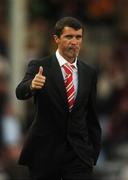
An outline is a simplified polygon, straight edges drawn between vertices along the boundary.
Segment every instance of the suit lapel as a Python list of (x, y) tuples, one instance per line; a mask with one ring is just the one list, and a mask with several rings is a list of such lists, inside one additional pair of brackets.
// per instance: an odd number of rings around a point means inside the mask
[(66, 105), (68, 109), (68, 104), (66, 90), (63, 77), (62, 72), (57, 59), (55, 55), (53, 55), (52, 58), (52, 62), (50, 71), (51, 77), (53, 81), (54, 85), (58, 91), (57, 92), (60, 96), (60, 97), (64, 103), (64, 105)]
[(79, 60), (77, 64), (78, 68), (78, 86), (76, 98), (74, 106), (72, 111), (74, 111), (79, 104), (81, 99), (81, 97), (82, 99), (85, 92), (85, 88), (84, 90), (85, 85), (84, 85), (86, 80), (85, 77), (86, 79), (85, 75), (85, 71), (81, 63), (80, 62)]

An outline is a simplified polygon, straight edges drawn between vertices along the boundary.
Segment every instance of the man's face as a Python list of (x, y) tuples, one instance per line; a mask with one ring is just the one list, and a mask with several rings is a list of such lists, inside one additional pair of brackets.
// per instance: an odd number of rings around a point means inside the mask
[(72, 63), (77, 56), (78, 56), (80, 49), (82, 41), (82, 29), (76, 30), (70, 27), (64, 27), (62, 34), (61, 33), (60, 37), (54, 36), (55, 42), (56, 42), (58, 46), (59, 52), (67, 61), (72, 61)]

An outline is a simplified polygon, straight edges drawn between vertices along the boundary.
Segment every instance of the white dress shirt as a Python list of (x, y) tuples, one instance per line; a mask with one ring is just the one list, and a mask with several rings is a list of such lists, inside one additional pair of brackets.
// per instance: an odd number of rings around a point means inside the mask
[[(74, 63), (71, 64), (74, 65), (75, 68), (73, 70), (73, 81), (75, 92), (75, 98), (76, 98), (78, 86), (78, 73), (77, 62), (77, 58), (76, 58)], [(66, 74), (64, 70), (63, 65), (67, 63), (70, 64), (68, 61), (61, 56), (58, 50), (56, 52), (56, 56), (58, 61), (61, 68), (62, 74), (65, 81), (66, 78)]]

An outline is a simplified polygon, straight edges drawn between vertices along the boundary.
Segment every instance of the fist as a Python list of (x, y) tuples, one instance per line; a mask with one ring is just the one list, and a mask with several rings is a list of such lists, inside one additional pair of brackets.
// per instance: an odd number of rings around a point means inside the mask
[(32, 91), (34, 89), (40, 89), (44, 86), (46, 79), (45, 75), (44, 77), (43, 74), (43, 67), (41, 66), (40, 65), (39, 69), (38, 73), (37, 73), (32, 81), (31, 86)]

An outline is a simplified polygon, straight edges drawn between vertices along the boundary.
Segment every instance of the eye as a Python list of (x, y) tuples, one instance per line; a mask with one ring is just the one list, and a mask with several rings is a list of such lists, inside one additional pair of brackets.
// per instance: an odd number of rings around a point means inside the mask
[(70, 39), (74, 38), (73, 37), (72, 35), (66, 35), (65, 38)]
[(82, 39), (82, 37), (83, 36), (79, 35), (77, 36), (76, 37), (77, 41), (78, 40)]

